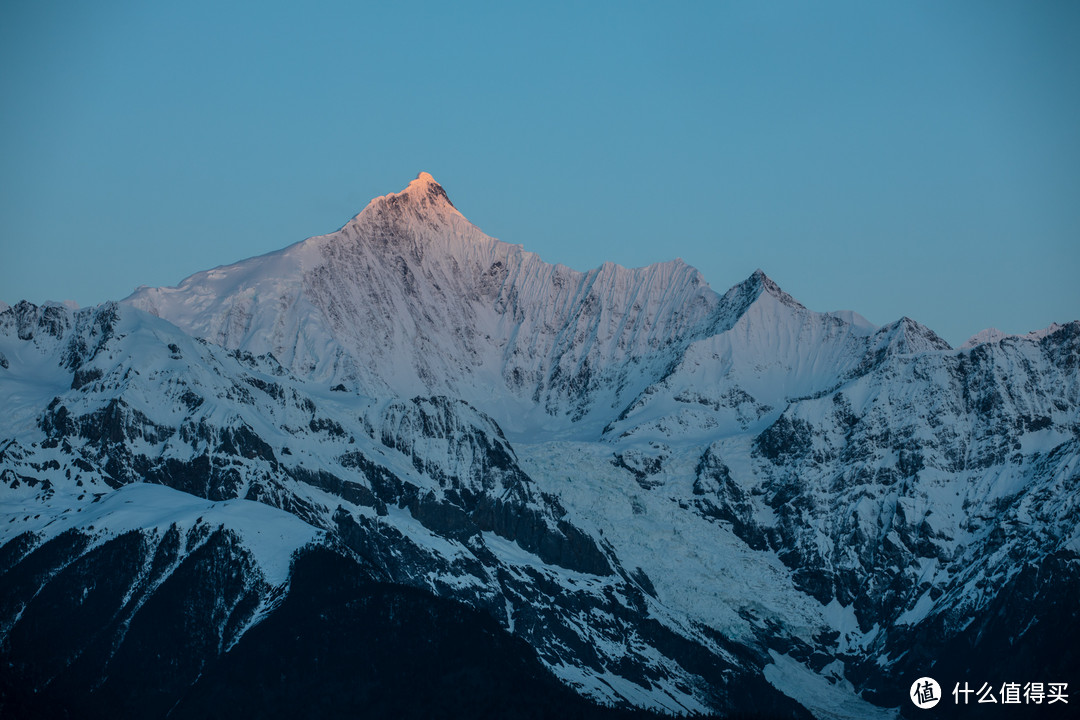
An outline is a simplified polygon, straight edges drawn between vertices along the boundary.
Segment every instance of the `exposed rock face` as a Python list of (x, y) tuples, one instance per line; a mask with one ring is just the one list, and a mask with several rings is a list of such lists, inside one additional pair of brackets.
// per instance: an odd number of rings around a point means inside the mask
[[(886, 717), (905, 706), (910, 678), (931, 674), (947, 685), (962, 680), (1070, 682), (1077, 655), (1062, 639), (1079, 635), (1075, 598), (1080, 570), (1077, 496), (1080, 468), (1080, 321), (1020, 337), (989, 334), (957, 351), (910, 318), (878, 329), (853, 313), (816, 313), (802, 306), (760, 271), (721, 296), (679, 261), (630, 271), (611, 265), (581, 274), (485, 236), (465, 220), (430, 176), (422, 175), (402, 193), (379, 198), (339, 232), (187, 279), (176, 288), (141, 289), (125, 302), (77, 311), (22, 302), (0, 312), (0, 544), (0, 659), (6, 666), (0, 712), (27, 715), (79, 706), (91, 717), (117, 706), (134, 715), (200, 715), (215, 703), (244, 697), (288, 709), (310, 689), (341, 690), (346, 665), (365, 662), (373, 679), (398, 673), (399, 656), (371, 652), (385, 642), (407, 643), (432, 682), (407, 700), (362, 684), (348, 698), (422, 714), (442, 701), (466, 714), (506, 706), (506, 694), (477, 687), (477, 676), (516, 677), (539, 708), (574, 705), (545, 672), (580, 694), (605, 703), (670, 712), (753, 712), (782, 717)], [(285, 649), (302, 659), (283, 695), (265, 694), (283, 669), (263, 659)], [(479, 643), (458, 676), (434, 670), (473, 636)], [(452, 691), (451, 675), (475, 692)]]
[(184, 533), (174, 525), (162, 533), (130, 532), (95, 546), (93, 537), (70, 531), (37, 546), (26, 534), (5, 545), (3, 619), (8, 634), (0, 653), (5, 669), (0, 688), (5, 717), (218, 717), (242, 707), (260, 717), (350, 716), (360, 708), (377, 716), (616, 717), (616, 713), (592, 705), (550, 677), (526, 642), (509, 634), (490, 615), (415, 589), (376, 581), (368, 568), (333, 551), (315, 547), (304, 551), (295, 560), (288, 590), (269, 586), (239, 539), (229, 531), (201, 526)]

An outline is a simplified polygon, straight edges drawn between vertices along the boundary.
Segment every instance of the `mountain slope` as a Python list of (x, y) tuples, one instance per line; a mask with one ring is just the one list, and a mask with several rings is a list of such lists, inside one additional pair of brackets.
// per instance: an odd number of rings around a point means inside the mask
[[(462, 618), (455, 602), (472, 608), (467, 631), (499, 636), (487, 648), (517, 668), (544, 667), (576, 692), (600, 702), (670, 712), (756, 712), (778, 717), (871, 718), (910, 712), (905, 692), (912, 678), (933, 674), (945, 687), (963, 680), (1068, 682), (1076, 652), (1060, 640), (1077, 632), (1080, 543), (1075, 496), (1080, 476), (1080, 321), (1021, 336), (985, 335), (957, 350), (908, 317), (878, 329), (853, 312), (819, 313), (802, 306), (760, 270), (722, 295), (679, 260), (632, 270), (609, 264), (582, 274), (486, 236), (462, 217), (433, 178), (423, 173), (402, 192), (377, 198), (342, 229), (264, 256), (194, 275), (174, 288), (141, 288), (125, 301), (79, 311), (19, 303), (0, 312), (0, 392), (8, 401), (0, 423), (0, 653), (42, 697), (113, 685), (80, 669), (130, 663), (150, 646), (124, 644), (150, 601), (192, 613), (193, 643), (171, 661), (188, 669), (137, 702), (155, 715), (167, 696), (186, 712), (203, 713), (215, 699), (264, 691), (268, 675), (252, 659), (283, 645), (300, 622), (319, 640), (294, 650), (309, 659), (336, 652), (326, 626), (305, 612), (333, 594), (331, 615), (348, 625), (342, 606), (387, 623), (384, 607)], [(57, 611), (79, 618), (82, 597), (103, 629), (96, 634), (73, 620), (49, 653), (38, 649)], [(357, 579), (348, 589), (321, 588), (309, 558)], [(93, 568), (108, 568), (116, 583), (95, 585)], [(306, 667), (300, 686), (317, 688), (320, 680)], [(23, 702), (12, 684), (0, 702)], [(457, 698), (462, 714), (482, 707)]]
[(296, 374), (372, 394), (449, 394), (466, 400), (493, 416), (510, 434), (560, 429), (591, 414), (603, 416), (646, 387), (693, 336), (714, 325), (720, 300), (696, 270), (678, 261), (632, 270), (609, 264), (585, 273), (546, 263), (524, 249), (489, 238), (465, 220), (430, 176), (424, 172), (402, 192), (376, 199), (337, 233), (312, 238), (275, 253), (192, 276), (174, 288), (139, 288), (126, 302), (178, 324), (185, 331), (231, 349), (241, 349), (257, 355), (270, 352)]
[[(736, 706), (736, 696), (766, 709), (799, 708), (756, 678), (753, 657), (740, 652), (713, 657), (725, 640), (704, 638), (665, 614), (653, 615), (646, 576), (621, 564), (603, 538), (577, 525), (556, 497), (543, 494), (520, 468), (514, 451), (491, 420), (461, 401), (438, 397), (403, 400), (362, 398), (295, 378), (268, 356), (258, 358), (195, 340), (159, 318), (115, 304), (73, 313), (20, 304), (0, 317), (0, 347), (11, 360), (5, 379), (16, 385), (29, 376), (49, 378), (28, 401), (41, 407), (35, 422), (27, 428), (28, 409), (0, 423), (6, 440), (0, 448), (0, 472), (5, 500), (0, 539), (12, 552), (15, 578), (58, 538), (76, 538), (79, 546), (54, 566), (98, 561), (85, 550), (130, 536), (139, 549), (129, 566), (148, 565), (165, 538), (186, 548), (166, 568), (174, 568), (210, 533), (229, 539), (208, 562), (252, 566), (244, 614), (186, 625), (221, 629), (181, 661), (196, 669), (217, 660), (289, 594), (289, 554), (315, 543), (364, 567), (369, 578), (415, 588), (484, 611), (532, 647), (539, 661), (563, 681), (597, 699), (679, 712)], [(25, 594), (14, 580), (5, 627), (12, 659), (39, 693), (51, 686), (52, 674), (26, 657), (40, 622), (25, 625), (38, 595), (33, 583), (48, 585), (53, 573), (31, 574)], [(124, 632), (95, 655), (97, 664), (121, 663)], [(143, 605), (114, 607), (122, 626), (135, 626)], [(89, 571), (62, 581), (56, 593), (78, 595)], [(148, 592), (134, 570), (128, 587), (119, 597)], [(86, 648), (61, 646), (67, 662), (85, 657)], [(181, 674), (167, 694), (180, 691), (194, 676)], [(211, 594), (190, 602), (219, 606)]]

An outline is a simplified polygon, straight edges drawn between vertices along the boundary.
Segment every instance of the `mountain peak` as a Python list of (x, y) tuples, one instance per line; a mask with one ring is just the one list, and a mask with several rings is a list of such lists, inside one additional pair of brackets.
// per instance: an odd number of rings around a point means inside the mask
[(952, 349), (948, 342), (941, 338), (929, 328), (905, 315), (899, 320), (882, 327), (878, 330), (877, 335), (885, 339), (887, 345), (896, 348), (900, 352), (906, 354), (929, 351), (948, 350)]
[(712, 333), (719, 333), (729, 328), (763, 297), (770, 297), (781, 305), (797, 310), (805, 310), (805, 307), (784, 291), (759, 268), (746, 279), (732, 287), (724, 295), (720, 305), (726, 309), (717, 319), (712, 328)]
[(803, 307), (800, 303), (782, 289), (759, 268), (755, 270), (749, 278), (740, 285), (755, 299), (762, 294), (767, 294), (775, 298), (784, 305), (799, 308)]
[(442, 186), (428, 172), (421, 172), (404, 189), (398, 192), (376, 197), (371, 200), (362, 212), (355, 216), (344, 228), (355, 228), (370, 223), (399, 225), (403, 223), (441, 224), (456, 221), (452, 218), (465, 219), (450, 200)]
[(964, 350), (983, 344), (989, 344), (996, 343), (1010, 335), (994, 327), (990, 327), (980, 331), (969, 338), (959, 347)]
[(428, 203), (435, 205), (442, 203), (454, 207), (443, 187), (436, 181), (432, 175), (425, 171), (421, 171), (414, 180), (412, 180), (404, 190), (387, 197), (400, 197), (404, 196), (418, 200), (423, 204)]

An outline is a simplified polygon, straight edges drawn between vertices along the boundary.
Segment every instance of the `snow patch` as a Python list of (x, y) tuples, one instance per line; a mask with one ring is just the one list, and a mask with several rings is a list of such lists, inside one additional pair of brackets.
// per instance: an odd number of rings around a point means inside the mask
[[(163, 486), (139, 483), (127, 485), (106, 494), (98, 501), (84, 504), (80, 512), (42, 513), (42, 504), (31, 499), (23, 505), (5, 502), (0, 521), (7, 542), (16, 527), (18, 532), (31, 531), (51, 538), (71, 529), (102, 536), (101, 541), (130, 531), (163, 532), (175, 524), (184, 532), (200, 524), (223, 527), (236, 533), (256, 560), (268, 583), (279, 586), (288, 580), (291, 559), (295, 551), (324, 537), (324, 532), (305, 523), (290, 513), (256, 502), (238, 499), (221, 502), (213, 502)], [(28, 515), (39, 516), (23, 520)]]
[(773, 661), (762, 670), (767, 681), (779, 690), (801, 704), (817, 717), (823, 720), (894, 720), (899, 717), (899, 708), (882, 708), (861, 699), (847, 680), (832, 682), (789, 656), (769, 650)]

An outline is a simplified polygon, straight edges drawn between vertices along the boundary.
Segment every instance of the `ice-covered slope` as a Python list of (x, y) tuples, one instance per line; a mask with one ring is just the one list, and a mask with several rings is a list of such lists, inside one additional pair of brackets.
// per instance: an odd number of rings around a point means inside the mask
[[(46, 583), (32, 568), (62, 545), (76, 555), (60, 562), (94, 565), (121, 548), (150, 566), (162, 543), (180, 544), (175, 556), (149, 586), (133, 574), (134, 592), (154, 594), (187, 559), (209, 553), (227, 566), (233, 556), (244, 577), (221, 581), (248, 589), (222, 600), (229, 615), (194, 633), (215, 652), (183, 657), (183, 663), (215, 662), (288, 593), (290, 554), (314, 543), (359, 564), (370, 581), (402, 584), (482, 610), (532, 647), (538, 661), (576, 690), (599, 700), (681, 712), (736, 706), (755, 693), (757, 707), (798, 707), (766, 685), (751, 660), (734, 652), (737, 647), (673, 616), (648, 595), (649, 579), (638, 568), (626, 568), (591, 524), (581, 525), (556, 496), (541, 492), (520, 466), (514, 450), (490, 418), (460, 400), (439, 396), (402, 399), (361, 397), (293, 376), (269, 355), (257, 357), (194, 339), (167, 322), (131, 307), (110, 304), (78, 312), (21, 303), (0, 315), (0, 349), (9, 360), (0, 381), (0, 392), (19, 401), (0, 423), (0, 492), (4, 498), (0, 542), (10, 560), (0, 561), (0, 575)], [(24, 608), (36, 608), (34, 593), (19, 583), (15, 597), (0, 597), (0, 632), (25, 637), (34, 629), (19, 622)], [(21, 639), (12, 659), (27, 685), (42, 691), (49, 683), (25, 657)], [(115, 651), (64, 648), (71, 661), (121, 662)], [(130, 623), (142, 623), (139, 607), (115, 607)], [(198, 603), (218, 604), (213, 587)], [(77, 592), (62, 583), (55, 592)]]
[[(968, 350), (951, 350), (907, 320), (871, 333), (853, 333), (855, 353), (835, 353), (818, 344), (793, 352), (752, 356), (766, 371), (774, 359), (798, 374), (798, 363), (818, 354), (845, 359), (828, 374), (809, 373), (804, 396), (782, 398), (776, 407), (754, 413), (750, 400), (730, 406), (673, 400), (672, 387), (694, 388), (681, 366), (615, 429), (650, 411), (658, 418), (600, 443), (517, 444), (526, 471), (546, 490), (601, 529), (625, 563), (640, 566), (652, 581), (657, 599), (672, 611), (748, 643), (784, 628), (789, 640), (768, 645), (779, 653), (767, 676), (795, 681), (794, 669), (823, 674), (835, 694), (846, 677), (870, 697), (893, 707), (904, 703), (905, 678), (929, 674), (955, 678), (1056, 671), (1078, 661), (1076, 652), (1060, 642), (1062, 629), (1079, 630), (1075, 603), (1065, 600), (1080, 587), (1080, 441), (1080, 323)], [(784, 688), (824, 717), (868, 717), (872, 713), (794, 686)], [(692, 366), (703, 393), (722, 398), (739, 386), (704, 362)], [(710, 357), (720, 369), (733, 367), (730, 359)]]
[(789, 403), (833, 390), (843, 383), (872, 371), (888, 357), (946, 349), (950, 346), (928, 329), (907, 318), (878, 329), (854, 312), (820, 313), (806, 309), (759, 270), (722, 297), (720, 305), (726, 315), (703, 337), (694, 340), (658, 382), (650, 386), (605, 429), (608, 438), (630, 437), (698, 444), (728, 434), (758, 431), (774, 420)]
[(809, 395), (835, 386), (841, 378), (855, 371), (873, 342), (875, 328), (855, 313), (827, 314), (811, 312), (788, 295), (759, 270), (748, 279), (730, 290), (720, 301), (728, 316), (711, 329), (711, 333), (694, 341), (659, 382), (651, 386), (606, 429), (610, 437), (616, 434), (657, 439), (671, 437), (698, 444), (716, 435), (742, 431), (780, 412), (791, 398)]
[(281, 251), (191, 276), (174, 288), (141, 288), (125, 301), (224, 347), (260, 354), (270, 352), (297, 375), (371, 394), (450, 394), (466, 400), (493, 416), (510, 434), (560, 430), (570, 421), (606, 418), (650, 384), (693, 338), (714, 324), (720, 301), (697, 271), (678, 260), (631, 270), (610, 263), (585, 273), (546, 263), (534, 254), (484, 235), (454, 208), (443, 189), (424, 172), (402, 192), (377, 198), (338, 232), (303, 241)]

